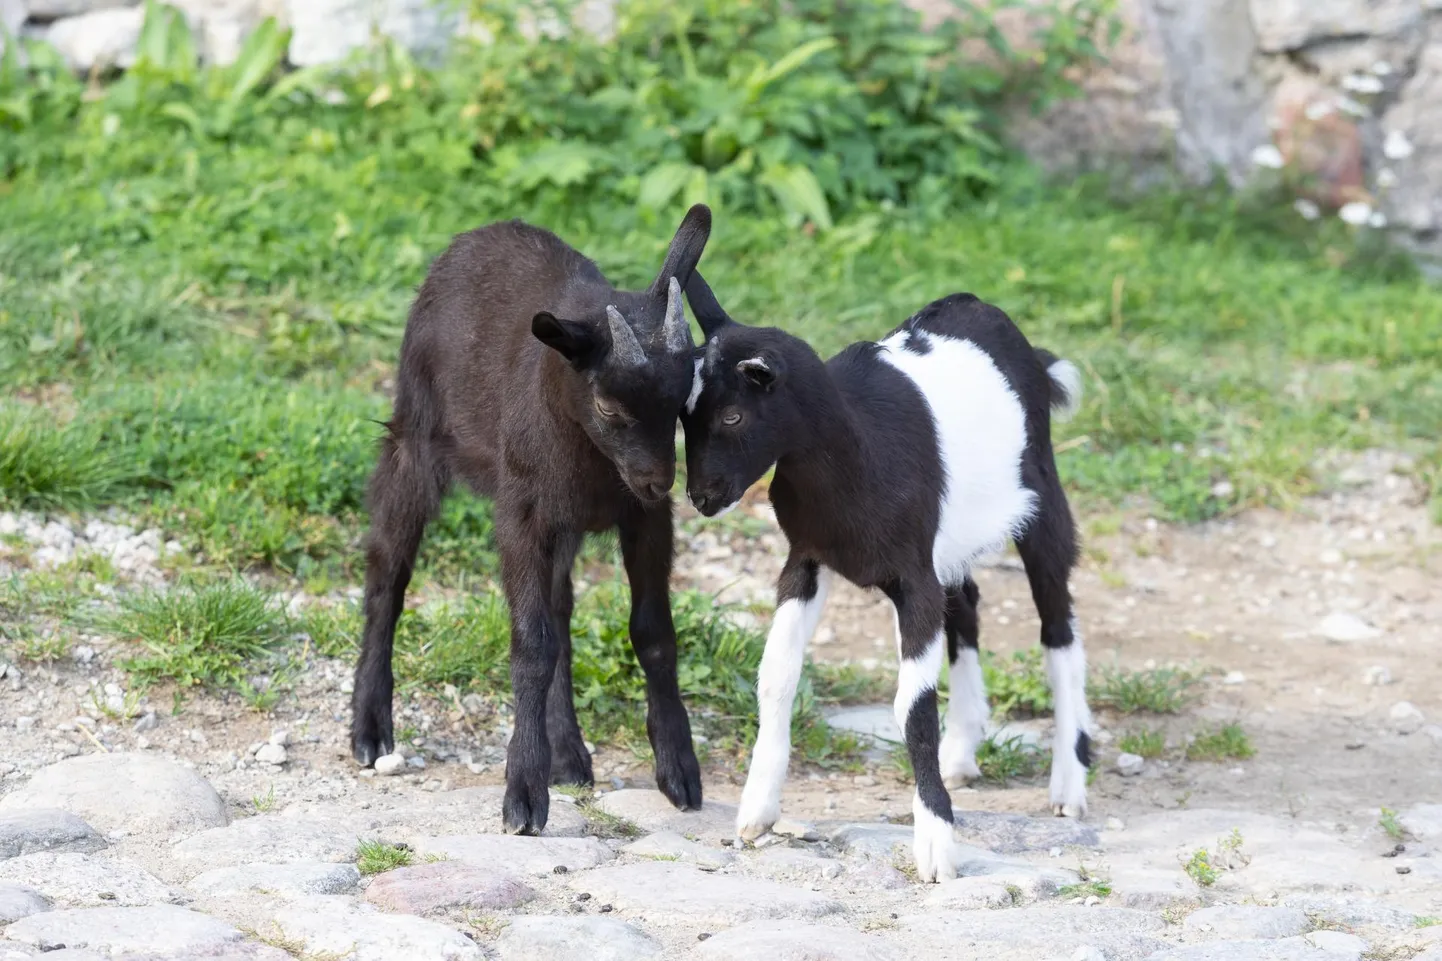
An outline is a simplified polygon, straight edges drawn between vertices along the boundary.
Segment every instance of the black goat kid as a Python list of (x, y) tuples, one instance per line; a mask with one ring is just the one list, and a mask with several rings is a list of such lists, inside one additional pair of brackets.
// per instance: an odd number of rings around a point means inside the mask
[[(805, 650), (822, 612), (831, 571), (863, 587), (881, 588), (896, 608), (900, 668), (894, 709), (915, 771), (914, 853), (919, 875), (929, 881), (956, 876), (953, 817), (947, 785), (978, 775), (975, 751), (986, 734), (988, 710), (978, 654), (977, 589), (970, 570), (979, 556), (1013, 538), (1024, 563), (1039, 615), (1057, 716), (1050, 799), (1057, 815), (1085, 813), (1090, 718), (1085, 699), (1085, 661), (1073, 619), (1067, 579), (1077, 557), (1073, 521), (1056, 473), (1050, 437), (1050, 411), (1073, 408), (1081, 392), (1075, 367), (1031, 346), (1004, 312), (963, 293), (933, 302), (879, 343), (855, 343), (825, 364), (806, 343), (781, 331), (741, 326), (729, 320), (697, 272), (686, 294), (707, 338), (684, 421), (689, 496), (708, 517), (728, 509), (774, 463), (770, 496), (791, 551), (778, 581), (777, 608), (758, 676), (760, 727), (738, 815), (738, 834), (754, 839), (775, 824), (789, 756), (789, 721)], [(940, 738), (936, 688), (944, 652), (950, 656), (950, 696), (945, 740)]]
[(692, 340), (680, 297), (710, 237), (710, 210), (698, 204), (683, 219), (655, 282), (644, 292), (616, 291), (594, 263), (549, 232), (514, 220), (460, 234), (434, 263), (414, 302), (401, 348), (396, 401), (371, 484), (363, 648), (356, 668), (351, 748), (363, 766), (394, 750), (392, 642), (422, 534), (454, 480), (492, 498), (504, 589), (510, 608), (514, 729), (507, 756), (503, 825), (511, 833), (540, 833), (548, 819), (549, 783), (593, 783), (592, 765), (574, 712), (571, 670), (572, 565), (585, 532), (617, 528), (632, 596), (629, 634), (648, 683), (648, 734), (654, 751), (658, 786), (677, 808), (696, 809), (703, 801), (700, 774), (678, 685), (676, 640), (669, 604), (676, 418), (693, 383)]

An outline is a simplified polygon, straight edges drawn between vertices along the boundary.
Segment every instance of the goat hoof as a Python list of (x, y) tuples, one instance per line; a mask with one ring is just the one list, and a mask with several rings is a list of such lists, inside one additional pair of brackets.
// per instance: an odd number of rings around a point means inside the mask
[(539, 791), (533, 791), (523, 786), (509, 785), (503, 803), (503, 828), (505, 833), (532, 836), (541, 834), (548, 820), (549, 806), (549, 790), (544, 784)]
[(573, 744), (552, 745), (552, 765), (550, 783), (554, 785), (576, 785), (589, 787), (594, 785), (594, 776), (591, 756), (582, 743)]
[(702, 806), (702, 784), (699, 764), (689, 745), (680, 757), (662, 765), (659, 756), (656, 771), (657, 787), (677, 809), (684, 811), (700, 810)]
[(379, 732), (373, 734), (369, 734), (356, 731), (352, 737), (352, 752), (355, 759), (362, 768), (372, 767), (377, 759), (393, 752), (393, 738), (389, 733), (383, 734)]

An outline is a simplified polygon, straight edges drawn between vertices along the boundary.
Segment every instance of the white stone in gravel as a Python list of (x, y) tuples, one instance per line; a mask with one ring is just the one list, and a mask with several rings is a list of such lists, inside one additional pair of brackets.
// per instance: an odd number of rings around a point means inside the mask
[(210, 870), (191, 879), (185, 886), (194, 894), (214, 897), (246, 894), (305, 895), (333, 895), (354, 892), (361, 877), (356, 865), (329, 863), (294, 863), (276, 864), (254, 863)]
[(109, 907), (45, 912), (17, 921), (4, 931), (8, 939), (36, 946), (63, 945), (70, 949), (84, 948), (110, 955), (131, 955), (145, 953), (188, 957), (242, 939), (241, 931), (201, 913), (169, 905), (156, 905), (147, 907)]
[(22, 918), (48, 910), (51, 904), (40, 892), (29, 886), (7, 882), (0, 882), (0, 927)]
[(842, 926), (809, 924), (784, 921), (757, 921), (729, 929), (713, 936), (699, 946), (692, 956), (701, 961), (848, 961), (900, 961), (909, 956), (875, 935), (863, 934)]
[(287, 752), (284, 746), (271, 743), (267, 743), (256, 752), (255, 758), (258, 762), (278, 766), (284, 764), (287, 759)]
[(622, 853), (659, 860), (680, 861), (710, 868), (721, 868), (735, 860), (735, 854), (728, 850), (710, 847), (690, 840), (672, 832), (657, 832), (623, 846)]
[(1123, 753), (1117, 756), (1115, 763), (1115, 768), (1118, 773), (1125, 777), (1135, 776), (1141, 773), (1145, 765), (1145, 759), (1138, 755), (1130, 753)]
[(368, 905), (359, 905), (349, 898), (316, 896), (299, 899), (279, 909), (272, 918), (272, 925), (286, 942), (294, 943), (302, 955), (334, 955), (350, 961), (395, 961), (402, 958), (426, 959), (430, 961), (478, 961), (484, 957), (480, 948), (455, 929), (440, 923), (413, 916), (380, 913)]
[(700, 811), (684, 812), (677, 809), (658, 790), (624, 789), (606, 794), (597, 799), (597, 805), (606, 812), (630, 821), (648, 833), (666, 831), (702, 838), (732, 838), (735, 834), (736, 806), (706, 799)]
[(1354, 614), (1338, 611), (1330, 614), (1322, 620), (1318, 627), (1318, 632), (1327, 640), (1338, 643), (1349, 643), (1372, 639), (1381, 636), (1380, 631)]
[(115, 753), (89, 755), (66, 760), (39, 770), (26, 785), (0, 799), (0, 810), (9, 811), (42, 808), (60, 808), (81, 816), (103, 834), (123, 827), (131, 833), (185, 834), (228, 823), (223, 803), (212, 787), (198, 774), (175, 762), (148, 754)]
[(632, 925), (618, 919), (598, 917), (523, 916), (512, 918), (495, 945), (500, 961), (640, 961), (661, 956), (663, 949), (660, 944)]
[(376, 774), (384, 776), (396, 775), (405, 770), (406, 763), (404, 755), (393, 753), (377, 758), (374, 762), (374, 769)]
[(641, 863), (586, 871), (569, 880), (570, 887), (621, 910), (634, 911), (652, 919), (672, 919), (701, 924), (732, 925), (749, 920), (817, 917), (842, 911), (843, 905), (818, 893), (766, 881), (709, 873), (684, 865), (669, 863)]
[(171, 888), (159, 879), (129, 861), (104, 859), (97, 856), (78, 853), (40, 852), (0, 862), (0, 879), (33, 887), (54, 902), (74, 907), (105, 906), (141, 906), (163, 902), (185, 901), (184, 894)]
[(751, 873), (776, 880), (812, 882), (833, 879), (841, 875), (844, 869), (842, 864), (835, 859), (825, 857), (806, 849), (777, 846), (769, 848), (752, 857), (745, 859), (744, 863)]
[(1136, 961), (1166, 947), (1159, 937), (1166, 927), (1161, 919), (1151, 914), (1122, 908), (1068, 906), (1036, 906), (989, 911), (943, 912), (903, 916), (898, 920), (902, 930), (938, 948), (928, 959), (947, 961), (984, 957), (991, 961), (1035, 961), (1040, 958), (1069, 957), (1082, 945), (1099, 949), (1111, 961)]
[(1425, 716), (1422, 711), (1410, 702), (1403, 701), (1393, 705), (1389, 712), (1389, 721), (1393, 729), (1398, 733), (1404, 735), (1409, 735), (1421, 730), (1425, 723)]
[(35, 718), (28, 716), (17, 716), (15, 719), (15, 726), (17, 731), (22, 732), (30, 731), (35, 726)]
[(595, 838), (557, 838), (504, 835), (458, 835), (458, 836), (418, 838), (412, 844), (421, 856), (434, 855), (479, 865), (495, 867), (512, 873), (538, 876), (556, 873), (558, 867), (566, 871), (576, 871), (594, 867), (615, 857), (613, 852)]
[(1279, 939), (1301, 935), (1313, 927), (1305, 913), (1297, 908), (1245, 905), (1224, 905), (1205, 908), (1190, 914), (1183, 922), (1184, 929), (1224, 939), (1237, 940)]
[(346, 862), (354, 860), (357, 843), (356, 832), (330, 820), (272, 814), (263, 814), (240, 820), (226, 827), (201, 832), (174, 845), (171, 856), (193, 870), (252, 863), (283, 864), (302, 862)]
[(105, 847), (105, 840), (84, 820), (66, 811), (55, 809), (33, 809), (0, 814), (0, 860), (41, 851), (55, 851), (89, 853)]
[(1364, 672), (1363, 683), (1369, 686), (1385, 686), (1393, 683), (1393, 677), (1389, 668), (1383, 665), (1373, 665)]

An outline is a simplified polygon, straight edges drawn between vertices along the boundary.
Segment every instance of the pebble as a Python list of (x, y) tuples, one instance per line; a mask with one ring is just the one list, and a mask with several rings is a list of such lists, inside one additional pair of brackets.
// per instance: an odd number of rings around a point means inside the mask
[(1145, 759), (1139, 755), (1128, 753), (1122, 753), (1116, 757), (1115, 766), (1118, 773), (1125, 777), (1130, 777), (1140, 774), (1145, 766)]
[(814, 825), (810, 823), (783, 817), (776, 822), (771, 829), (773, 833), (794, 838), (805, 841), (812, 842), (821, 840), (821, 835)]
[(1230, 671), (1224, 677), (1222, 683), (1228, 686), (1235, 686), (1245, 684), (1246, 680), (1245, 673), (1238, 671)]
[(1326, 640), (1338, 643), (1349, 643), (1373, 639), (1382, 635), (1380, 631), (1354, 614), (1338, 611), (1330, 614), (1320, 623), (1318, 630)]
[(377, 758), (374, 763), (375, 774), (386, 776), (397, 775), (405, 769), (405, 758), (402, 754), (394, 753)]
[(35, 726), (35, 718), (28, 716), (17, 716), (14, 721), (16, 730), (22, 732), (30, 731)]
[(254, 758), (259, 762), (276, 766), (283, 765), (287, 759), (287, 752), (284, 746), (274, 743), (268, 743), (258, 750)]
[(159, 720), (157, 715), (154, 711), (143, 714), (133, 725), (133, 730), (138, 733), (143, 733), (155, 729), (159, 724)]
[(1409, 735), (1420, 731), (1425, 724), (1426, 719), (1424, 714), (1416, 706), (1409, 702), (1403, 701), (1393, 705), (1389, 712), (1389, 719), (1393, 730), (1402, 735)]
[(291, 742), (289, 731), (281, 729), (273, 732), (268, 739), (269, 744), (287, 748)]
[(1388, 667), (1381, 665), (1373, 665), (1366, 670), (1363, 677), (1363, 684), (1370, 686), (1384, 686), (1393, 683), (1393, 675)]

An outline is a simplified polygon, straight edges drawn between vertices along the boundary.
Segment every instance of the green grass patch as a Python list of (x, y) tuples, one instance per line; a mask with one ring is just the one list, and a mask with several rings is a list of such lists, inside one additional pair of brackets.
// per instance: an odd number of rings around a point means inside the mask
[(1171, 668), (1130, 671), (1117, 668), (1094, 671), (1088, 696), (1093, 706), (1108, 708), (1123, 714), (1144, 713), (1177, 714), (1196, 697), (1195, 687), (1199, 679), (1189, 671)]
[(142, 464), (96, 428), (80, 421), (58, 426), (54, 412), (0, 400), (0, 507), (40, 510), (80, 509), (112, 501), (138, 486), (144, 477)]
[(1253, 757), (1256, 753), (1248, 736), (1238, 724), (1233, 723), (1214, 729), (1197, 733), (1186, 747), (1186, 759), (1193, 761), (1218, 762), (1226, 760), (1244, 760)]
[(1150, 759), (1156, 759), (1162, 757), (1165, 751), (1166, 743), (1165, 735), (1162, 731), (1146, 728), (1130, 730), (1119, 739), (1118, 746), (1121, 751)]
[(1018, 735), (1001, 741), (990, 735), (978, 745), (976, 759), (983, 778), (996, 783), (1005, 783), (1013, 779), (1034, 777), (1046, 770), (1050, 760), (1050, 753), (1026, 742)]
[(368, 876), (411, 865), (415, 859), (413, 853), (409, 848), (372, 840), (361, 840), (357, 847), (357, 867), (361, 874)]
[(1038, 649), (1033, 648), (1015, 652), (1008, 659), (988, 651), (982, 654), (983, 675), (993, 715), (1000, 719), (1011, 717), (1032, 717), (1046, 714), (1052, 710), (1053, 700), (1043, 664), (1043, 653)]
[(1064, 899), (1095, 897), (1103, 899), (1107, 898), (1112, 890), (1110, 883), (1099, 879), (1089, 879), (1077, 884), (1061, 886), (1058, 890), (1058, 896)]

